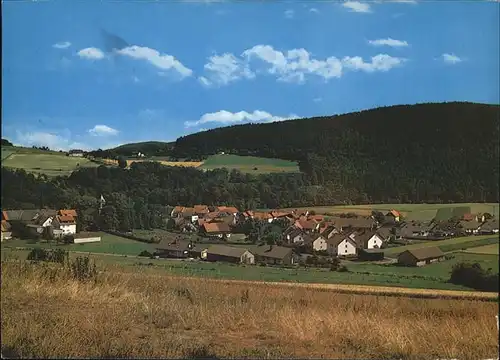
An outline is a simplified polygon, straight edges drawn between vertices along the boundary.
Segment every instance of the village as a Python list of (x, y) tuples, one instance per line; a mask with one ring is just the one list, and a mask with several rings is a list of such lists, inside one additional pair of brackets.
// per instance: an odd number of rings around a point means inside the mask
[[(277, 265), (284, 266), (311, 263), (329, 264), (335, 259), (382, 262), (389, 260), (384, 257), (384, 249), (425, 241), (440, 240), (452, 237), (497, 234), (499, 226), (498, 220), (489, 214), (465, 214), (459, 219), (454, 218), (443, 221), (420, 222), (404, 220), (400, 212), (394, 209), (385, 213), (375, 211), (369, 216), (363, 216), (352, 213), (324, 215), (305, 210), (240, 211), (234, 206), (218, 206), (196, 205), (192, 207), (174, 206), (165, 217), (165, 227), (172, 236), (158, 238), (154, 241), (152, 255), (157, 258), (190, 259), (245, 264)], [(40, 210), (2, 210), (2, 241), (14, 238), (28, 239), (44, 237), (67, 243), (101, 242), (101, 237), (93, 234), (77, 231), (78, 215), (75, 209), (63, 209), (59, 210), (44, 209)], [(406, 266), (420, 266), (445, 259), (445, 254), (437, 247), (406, 250), (399, 255), (396, 262)]]

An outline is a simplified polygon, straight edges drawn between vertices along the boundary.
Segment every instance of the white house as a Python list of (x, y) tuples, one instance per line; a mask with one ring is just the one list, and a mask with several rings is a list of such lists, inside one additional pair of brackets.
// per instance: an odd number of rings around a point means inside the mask
[(357, 251), (356, 244), (354, 240), (348, 236), (342, 234), (338, 234), (327, 240), (328, 246), (327, 250), (331, 255), (338, 256), (347, 256), (356, 255)]
[(74, 217), (70, 216), (62, 216), (58, 215), (56, 221), (56, 225), (60, 225), (59, 226), (63, 233), (63, 237), (65, 235), (76, 234), (76, 222)]
[(313, 240), (312, 244), (313, 250), (318, 251), (327, 251), (328, 248), (327, 239), (321, 235), (317, 235)]

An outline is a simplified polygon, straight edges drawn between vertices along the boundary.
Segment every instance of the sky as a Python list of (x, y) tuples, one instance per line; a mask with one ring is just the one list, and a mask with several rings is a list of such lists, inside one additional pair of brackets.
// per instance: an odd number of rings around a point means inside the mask
[(270, 1), (265, 2), (217, 0), (183, 1), (40, 0), (36, 1), (4, 0), (2, 4), (2, 136), (17, 145), (46, 146), (56, 150), (109, 148), (125, 143), (143, 141), (172, 141), (181, 136), (217, 127), (252, 122), (267, 122), (298, 118), (339, 114), (382, 106), (431, 102), (464, 101), (499, 104), (499, 1), (420, 1), (416, 0), (356, 1)]

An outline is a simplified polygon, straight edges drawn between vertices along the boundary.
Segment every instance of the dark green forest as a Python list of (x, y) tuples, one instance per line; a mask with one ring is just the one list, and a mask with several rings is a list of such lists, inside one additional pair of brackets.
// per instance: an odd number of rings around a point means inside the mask
[(298, 161), (301, 169), (314, 185), (340, 192), (351, 191), (357, 195), (348, 199), (355, 202), (383, 202), (498, 201), (499, 159), (499, 121), (500, 107), (496, 105), (454, 102), (393, 106), (335, 116), (294, 120), (264, 124), (249, 124), (220, 128), (179, 138), (176, 142), (173, 152), (176, 157), (199, 158), (222, 151), (233, 154), (279, 158)]

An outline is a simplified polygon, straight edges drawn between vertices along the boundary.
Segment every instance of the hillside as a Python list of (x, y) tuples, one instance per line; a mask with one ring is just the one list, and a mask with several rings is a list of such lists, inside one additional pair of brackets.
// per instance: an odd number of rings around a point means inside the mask
[(90, 153), (92, 155), (96, 157), (107, 158), (113, 158), (117, 156), (126, 156), (124, 157), (135, 156), (139, 152), (146, 154), (149, 156), (169, 156), (174, 145), (175, 144), (172, 142), (148, 141), (146, 142), (141, 142), (124, 144), (117, 147), (111, 149), (101, 150), (97, 150)]
[(458, 102), (385, 107), (342, 115), (294, 120), (263, 124), (248, 124), (219, 128), (179, 138), (175, 144), (174, 155), (178, 157), (201, 157), (223, 151), (233, 154), (285, 159), (299, 161), (300, 169), (309, 176), (313, 184), (352, 190), (358, 194), (355, 202), (364, 202), (368, 199), (401, 202), (419, 202), (425, 200), (468, 201), (498, 201), (499, 153), (499, 106)]

